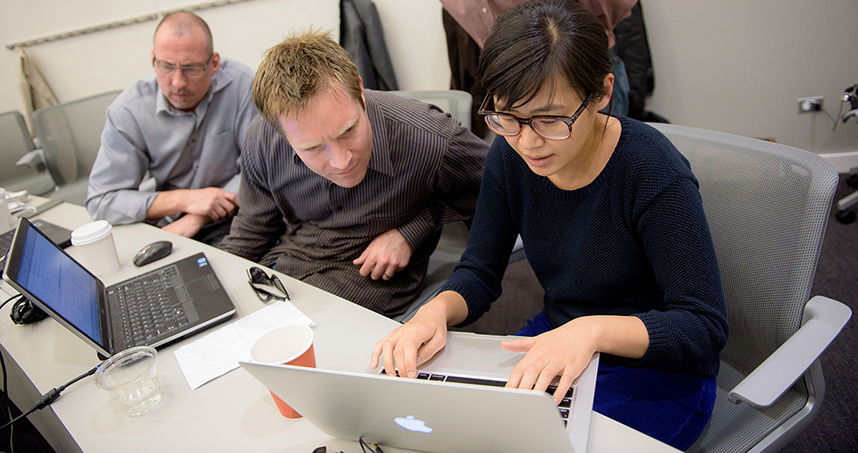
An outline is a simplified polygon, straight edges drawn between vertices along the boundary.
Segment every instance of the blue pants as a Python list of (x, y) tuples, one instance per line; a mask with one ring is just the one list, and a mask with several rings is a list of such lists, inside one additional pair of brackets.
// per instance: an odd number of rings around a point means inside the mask
[[(595, 411), (681, 450), (685, 450), (695, 441), (707, 424), (714, 405), (716, 389), (716, 379), (712, 377), (685, 375), (656, 370), (609, 365), (600, 361), (594, 404)], [(521, 336), (535, 336), (552, 329), (545, 315), (540, 312), (517, 333)]]

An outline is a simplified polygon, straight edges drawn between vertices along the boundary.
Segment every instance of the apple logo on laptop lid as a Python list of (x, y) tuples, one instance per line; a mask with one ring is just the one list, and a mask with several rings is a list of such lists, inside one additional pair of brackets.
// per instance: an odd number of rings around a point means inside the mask
[(406, 417), (396, 417), (394, 420), (396, 424), (410, 431), (416, 432), (429, 433), (433, 432), (433, 428), (428, 427), (423, 420), (415, 419), (414, 415), (409, 415)]

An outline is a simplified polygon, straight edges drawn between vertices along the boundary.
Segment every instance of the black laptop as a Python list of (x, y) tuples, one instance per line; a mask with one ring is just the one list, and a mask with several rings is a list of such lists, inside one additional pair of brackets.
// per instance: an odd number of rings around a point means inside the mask
[[(61, 227), (42, 220), (36, 220), (31, 223), (61, 248), (67, 248), (71, 243), (71, 231)], [(6, 254), (11, 245), (15, 230), (14, 228), (4, 233), (0, 234), (0, 272), (4, 266)]]
[(30, 222), (22, 218), (17, 228), (7, 256), (3, 278), (11, 285), (56, 320), (95, 348), (100, 355), (107, 357), (132, 346), (149, 345), (157, 348), (227, 320), (235, 313), (235, 308), (204, 254), (200, 253), (108, 287), (76, 261)]

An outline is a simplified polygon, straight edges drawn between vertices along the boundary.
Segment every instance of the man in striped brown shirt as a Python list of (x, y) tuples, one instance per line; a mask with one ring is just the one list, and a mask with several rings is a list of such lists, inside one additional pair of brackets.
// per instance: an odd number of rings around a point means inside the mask
[(268, 50), (257, 72), (253, 90), (254, 101), (261, 114), (248, 126), (242, 159), (241, 208), (220, 248), (265, 265), (388, 316), (400, 314), (421, 291), (428, 263), (444, 223), (471, 219), (474, 212), (488, 145), (438, 108), (387, 93), (364, 89), (354, 64), (344, 50), (325, 33), (310, 31), (294, 35)]

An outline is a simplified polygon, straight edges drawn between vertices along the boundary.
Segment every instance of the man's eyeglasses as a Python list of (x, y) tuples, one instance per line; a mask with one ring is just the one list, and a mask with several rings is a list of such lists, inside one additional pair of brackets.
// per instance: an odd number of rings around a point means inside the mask
[(153, 57), (153, 68), (158, 75), (165, 76), (172, 75), (178, 68), (186, 77), (193, 78), (198, 78), (203, 76), (211, 63), (213, 56), (213, 51), (206, 63), (204, 67), (194, 66), (178, 66), (161, 61), (158, 60)]
[(488, 127), (497, 134), (503, 136), (517, 136), (524, 125), (529, 125), (534, 132), (549, 140), (564, 140), (570, 137), (572, 126), (595, 95), (591, 94), (586, 97), (581, 105), (571, 117), (548, 115), (541, 115), (523, 119), (510, 114), (486, 110), (490, 97), (488, 93), (479, 107), (478, 114), (484, 116)]
[(260, 300), (264, 302), (269, 302), (272, 298), (278, 300), (290, 300), (289, 295), (281, 281), (275, 274), (268, 275), (262, 268), (254, 266), (247, 270), (250, 285)]

